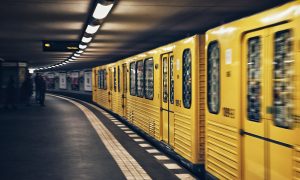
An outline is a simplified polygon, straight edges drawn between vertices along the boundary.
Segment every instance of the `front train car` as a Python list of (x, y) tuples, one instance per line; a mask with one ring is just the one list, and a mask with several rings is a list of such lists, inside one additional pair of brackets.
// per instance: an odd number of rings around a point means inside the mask
[(206, 169), (208, 177), (220, 179), (300, 179), (300, 173), (300, 81), (300, 30), (300, 1), (295, 1), (273, 9), (209, 30), (206, 35), (207, 82), (206, 131)]

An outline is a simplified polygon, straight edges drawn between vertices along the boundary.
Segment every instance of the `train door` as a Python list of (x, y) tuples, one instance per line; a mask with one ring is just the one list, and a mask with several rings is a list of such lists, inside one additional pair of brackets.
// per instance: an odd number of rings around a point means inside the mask
[(243, 93), (244, 100), (242, 104), (243, 110), (243, 129), (242, 133), (243, 137), (243, 173), (244, 179), (290, 179), (292, 176), (292, 172), (293, 142), (296, 139), (295, 132), (292, 128), (293, 100), (292, 87), (292, 73), (288, 72), (293, 70), (292, 49), (294, 49), (293, 44), (290, 42), (292, 38), (292, 34), (288, 24), (278, 26), (246, 34), (243, 41), (243, 70), (244, 74), (243, 79)]
[(108, 92), (108, 97), (109, 107), (112, 111), (113, 107), (112, 97), (113, 85), (113, 74), (112, 70), (113, 71), (111, 67), (109, 69), (109, 74), (108, 72), (109, 77), (108, 78), (109, 85), (108, 89), (109, 87)]
[(174, 76), (173, 63), (173, 53), (169, 53), (167, 54), (162, 55), (161, 61), (162, 65), (161, 76), (162, 80), (161, 93), (162, 94), (161, 98), (161, 102), (162, 122), (161, 120), (162, 128), (162, 140), (167, 143), (170, 144), (172, 140), (171, 141), (171, 136), (170, 136), (174, 130), (174, 106), (172, 100), (174, 101), (174, 79), (173, 74)]
[(125, 63), (123, 64), (122, 65), (122, 106), (123, 116), (126, 117), (127, 117), (127, 107), (126, 109), (127, 105), (127, 67)]
[(97, 96), (98, 82), (98, 77), (97, 68), (95, 68), (93, 69), (92, 80), (93, 80), (92, 83), (93, 83), (92, 85), (92, 89), (93, 91), (92, 92), (93, 102), (96, 102), (97, 100)]
[(245, 170), (244, 175), (244, 179), (266, 179), (266, 174), (265, 170), (266, 164), (265, 153), (266, 141), (263, 139), (267, 137), (266, 132), (266, 122), (265, 115), (262, 110), (265, 108), (265, 99), (263, 99), (263, 93), (265, 85), (264, 80), (265, 74), (264, 61), (262, 60), (266, 59), (266, 48), (267, 50), (266, 40), (267, 30), (258, 31), (246, 34), (243, 41), (243, 69), (243, 93), (244, 91), (242, 107), (244, 107), (242, 111), (244, 137), (243, 135), (243, 159), (244, 165), (243, 169)]
[(295, 74), (296, 70), (295, 65), (296, 61), (294, 52), (297, 52), (295, 46), (297, 41), (293, 42), (296, 32), (293, 31), (291, 27), (299, 27), (290, 23), (273, 27), (270, 30), (269, 40), (270, 46), (270, 58), (268, 58), (269, 74), (268, 90), (265, 94), (269, 96), (268, 98), (267, 107), (269, 110), (270, 117), (268, 123), (268, 132), (270, 141), (268, 142), (269, 166), (270, 172), (269, 179), (292, 179), (293, 165), (293, 160), (296, 156), (293, 159), (293, 146), (299, 141), (299, 137), (296, 137), (296, 129), (300, 127), (295, 126), (295, 119), (297, 111), (296, 102), (296, 85)]

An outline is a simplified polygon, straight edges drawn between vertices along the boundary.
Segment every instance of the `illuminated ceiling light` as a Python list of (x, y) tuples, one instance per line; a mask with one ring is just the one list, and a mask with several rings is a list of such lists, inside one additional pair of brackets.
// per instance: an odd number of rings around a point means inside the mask
[(93, 26), (89, 25), (88, 24), (86, 31), (85, 32), (89, 34), (93, 34), (97, 32), (100, 27), (100, 25)]
[(74, 60), (78, 58), (73, 56), (70, 58)]
[(63, 61), (62, 65), (66, 65), (65, 61), (64, 63)]
[(106, 17), (110, 11), (113, 6), (113, 4), (107, 5), (106, 6), (99, 3), (98, 3), (93, 14), (93, 17), (96, 19), (102, 19)]
[(92, 37), (86, 38), (88, 37), (83, 37), (82, 40), (83, 41), (81, 42), (88, 43), (92, 40)]
[(81, 49), (86, 49), (87, 47), (87, 45), (84, 45), (80, 44), (79, 47)]
[(76, 54), (75, 52), (74, 56), (76, 57), (80, 57), (80, 54)]
[(79, 51), (76, 52), (80, 54), (84, 52), (83, 50), (79, 50)]
[(46, 47), (50, 47), (51, 46), (50, 43), (45, 43), (44, 46)]
[(63, 62), (68, 63), (71, 61), (67, 60)]

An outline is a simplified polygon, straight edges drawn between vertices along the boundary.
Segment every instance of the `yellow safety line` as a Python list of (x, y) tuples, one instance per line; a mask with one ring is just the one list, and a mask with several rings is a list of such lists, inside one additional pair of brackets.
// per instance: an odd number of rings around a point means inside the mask
[[(66, 100), (75, 105), (85, 114), (87, 118), (90, 122), (105, 146), (112, 156), (120, 168), (126, 179), (151, 179), (150, 177), (134, 158), (129, 154), (126, 150), (118, 141), (113, 135), (96, 116), (96, 115), (87, 108), (81, 104), (78, 103), (70, 99), (54, 95), (50, 95), (52, 96)], [(99, 110), (100, 108), (88, 103), (78, 100), (81, 102), (89, 105)]]

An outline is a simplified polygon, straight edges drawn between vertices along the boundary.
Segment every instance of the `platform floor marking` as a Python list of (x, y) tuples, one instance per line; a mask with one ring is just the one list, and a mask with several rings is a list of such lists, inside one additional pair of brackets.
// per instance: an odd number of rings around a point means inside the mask
[[(79, 103), (70, 99), (58, 96), (52, 95), (50, 95), (59, 98), (64, 99), (75, 105), (81, 110), (82, 110), (96, 131), (99, 137), (118, 165), (126, 178), (127, 179), (151, 179), (151, 178), (146, 172), (139, 164), (126, 150), (118, 141), (113, 135), (104, 125), (97, 117), (97, 116), (86, 107)], [(79, 101), (85, 104), (87, 104), (93, 107), (99, 109), (95, 106), (81, 101)]]
[(132, 131), (124, 131), (125, 133), (130, 134), (135, 133)]
[(163, 165), (169, 169), (173, 169), (171, 170), (177, 169), (181, 169), (181, 167), (174, 163), (167, 163)]
[(153, 147), (149, 144), (143, 143), (145, 144), (140, 144), (138, 145), (145, 148), (148, 147)]
[(154, 155), (155, 158), (159, 160), (168, 160), (170, 159), (166, 156), (162, 155)]
[(161, 153), (156, 149), (147, 149), (146, 151), (149, 153), (153, 154), (156, 153)]
[(130, 129), (126, 127), (123, 127), (119, 129), (126, 130), (130, 130)]
[(189, 174), (175, 174), (179, 179), (184, 180), (194, 180), (196, 179)]
[(120, 127), (124, 127), (126, 126), (122, 124), (120, 124), (116, 126)]
[(122, 125), (122, 123), (118, 122), (114, 122), (114, 124), (118, 125)]
[(136, 134), (129, 134), (129, 137), (141, 137)]
[(132, 139), (136, 142), (143, 142), (145, 140), (141, 139)]

